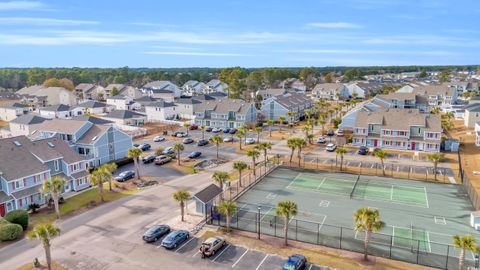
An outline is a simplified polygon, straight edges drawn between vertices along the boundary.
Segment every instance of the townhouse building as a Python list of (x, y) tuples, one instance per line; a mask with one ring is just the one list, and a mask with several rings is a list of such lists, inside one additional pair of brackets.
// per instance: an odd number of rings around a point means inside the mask
[(62, 87), (48, 87), (46, 88), (42, 86), (38, 85), (33, 85), (35, 86), (26, 87), (19, 90), (16, 93), (20, 95), (25, 95), (32, 98), (36, 97), (42, 99), (43, 106), (51, 106), (55, 105), (62, 104), (70, 106), (77, 104), (78, 98), (73, 91), (68, 90)]
[(314, 105), (313, 101), (307, 97), (303, 93), (289, 92), (282, 95), (273, 96), (263, 101), (261, 107), (261, 111), (265, 119), (274, 120), (278, 120), (279, 117), (284, 117), (285, 119), (289, 119), (288, 112), (294, 112), (292, 121), (297, 121), (305, 116), (305, 110), (311, 109)]
[(464, 107), (464, 123), (465, 127), (470, 128), (475, 128), (476, 123), (480, 121), (480, 103), (474, 103), (468, 105)]
[(203, 93), (204, 89), (208, 86), (205, 83), (194, 80), (188, 80), (182, 87), (182, 94), (186, 96), (192, 96), (194, 95)]
[(105, 90), (102, 86), (94, 84), (88, 83), (81, 83), (74, 88), (74, 91), (79, 100), (101, 100), (105, 98)]
[(1, 106), (0, 107), (0, 120), (3, 121), (9, 122), (16, 118), (25, 114), (27, 114), (32, 111), (31, 107), (28, 106), (20, 103), (15, 103), (11, 104), (5, 104)]
[(440, 85), (431, 85), (421, 86), (414, 88), (413, 93), (418, 95), (423, 96), (427, 99), (427, 103), (430, 108), (439, 107), (447, 107), (456, 104), (457, 100), (458, 94), (457, 90), (453, 87), (451, 87), (447, 84), (442, 84)]
[(41, 188), (45, 181), (50, 181), (52, 176), (58, 176), (64, 178), (66, 183), (61, 193), (84, 190), (83, 189), (90, 187), (89, 176), (87, 169), (87, 163), (84, 157), (75, 152), (67, 143), (58, 138), (51, 138), (32, 141), (25, 136), (19, 136), (0, 140), (0, 157), (1, 161), (0, 166), (0, 216), (4, 216), (6, 213), (16, 209), (28, 209), (29, 205), (35, 203), (41, 205), (46, 202), (45, 197), (42, 193)]
[(167, 120), (173, 120), (177, 119), (178, 116), (179, 118), (179, 113), (175, 104), (171, 102), (167, 102), (163, 100), (159, 100), (156, 102), (152, 103), (145, 106), (145, 110), (146, 116), (148, 122), (159, 122)]
[(432, 152), (439, 152), (440, 150), (442, 128), (441, 125), (441, 119), (439, 115), (421, 113), (418, 109), (399, 109), (390, 108), (383, 109), (373, 112), (359, 111), (357, 115), (353, 130), (352, 144), (356, 146), (364, 146), (378, 148)]
[(178, 86), (173, 83), (169, 81), (154, 81), (146, 84), (140, 89), (143, 93), (147, 95), (152, 96), (155, 98), (161, 98), (168, 101), (173, 101), (173, 98), (177, 98), (181, 96), (182, 91)]
[(203, 92), (205, 94), (209, 94), (217, 92), (220, 93), (225, 93), (225, 95), (228, 91), (228, 86), (227, 84), (222, 82), (218, 79), (213, 79), (206, 83), (205, 89), (204, 87)]
[(312, 91), (312, 97), (319, 99), (335, 100), (344, 99), (348, 99), (349, 97), (349, 92), (348, 88), (344, 85), (339, 83), (320, 83), (322, 84), (317, 84)]
[(247, 102), (237, 99), (216, 99), (202, 102), (195, 110), (195, 124), (201, 126), (225, 128), (237, 128), (246, 125), (253, 125), (257, 123), (257, 110), (252, 102)]

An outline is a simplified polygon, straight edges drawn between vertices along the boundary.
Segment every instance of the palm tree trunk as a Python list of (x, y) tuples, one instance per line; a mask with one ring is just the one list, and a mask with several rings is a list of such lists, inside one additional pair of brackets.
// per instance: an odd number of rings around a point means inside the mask
[(387, 175), (385, 173), (385, 168), (383, 159), (381, 159), (381, 163), (383, 176)]
[(139, 173), (138, 158), (134, 158), (134, 164), (136, 169), (136, 173), (137, 179), (141, 179), (140, 173)]
[(364, 249), (364, 260), (367, 261), (368, 261), (368, 245), (370, 238), (370, 231), (366, 230), (365, 232)]
[(287, 246), (288, 246), (288, 234), (289, 218), (287, 214), (285, 217), (284, 236), (284, 245)]
[(53, 269), (51, 267), (51, 253), (50, 246), (49, 244), (45, 244), (44, 247), (46, 259), (48, 270), (49, 270)]
[(256, 176), (256, 162), (255, 157), (252, 158), (253, 166), (253, 175)]
[(295, 149), (296, 148), (292, 148), (291, 151), (290, 159), (289, 161), (291, 164), (292, 161)]
[(437, 166), (438, 166), (437, 162), (434, 162), (434, 176), (435, 182), (437, 179)]
[(242, 187), (242, 170), (239, 170), (239, 186)]
[(202, 129), (202, 139), (204, 139), (204, 135), (205, 131), (206, 130)]
[(180, 202), (181, 216), (181, 221), (184, 222), (184, 202), (182, 201)]
[(340, 168), (341, 172), (343, 169), (343, 154), (339, 157), (341, 157), (341, 161)]
[(239, 137), (239, 149), (242, 150), (242, 137)]
[(231, 216), (227, 214), (226, 217), (226, 222), (227, 232), (230, 232)]
[(459, 258), (459, 270), (463, 270), (464, 268), (465, 253), (465, 249), (461, 249), (461, 252)]
[(103, 182), (101, 181), (99, 181), (98, 184), (99, 193), (101, 201), (102, 202), (106, 201), (104, 200), (103, 189)]
[(177, 151), (177, 163), (180, 167), (180, 151)]
[(261, 143), (260, 142), (260, 133), (257, 133), (257, 144)]
[(266, 166), (268, 159), (267, 155), (267, 151), (268, 150), (264, 149), (264, 158), (265, 166)]
[(219, 156), (219, 145), (217, 142), (216, 149), (216, 157), (218, 160)]
[(272, 126), (270, 126), (269, 129), (269, 137), (272, 137)]
[(110, 176), (108, 180), (109, 186), (109, 191), (112, 192), (112, 179)]
[(58, 219), (60, 218), (59, 205), (59, 194), (55, 192), (54, 191), (51, 195), (54, 202), (54, 206), (56, 215), (57, 220)]
[(300, 168), (301, 162), (301, 150), (303, 149), (299, 148), (298, 151), (298, 156), (297, 154), (298, 160), (298, 164)]

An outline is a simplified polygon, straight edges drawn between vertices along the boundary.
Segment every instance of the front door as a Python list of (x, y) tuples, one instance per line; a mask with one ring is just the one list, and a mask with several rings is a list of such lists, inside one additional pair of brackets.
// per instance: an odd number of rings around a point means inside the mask
[(411, 143), (411, 147), (412, 149), (410, 150), (415, 150), (415, 145), (416, 147), (415, 142), (413, 142)]
[(375, 139), (374, 142), (374, 147), (377, 147), (378, 143), (378, 140)]
[(5, 204), (0, 204), (0, 216), (2, 216), (2, 218), (5, 214)]

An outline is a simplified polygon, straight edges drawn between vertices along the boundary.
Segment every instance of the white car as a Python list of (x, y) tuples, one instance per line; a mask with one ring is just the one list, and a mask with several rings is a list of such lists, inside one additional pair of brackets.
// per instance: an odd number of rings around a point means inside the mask
[(315, 141), (320, 144), (325, 144), (327, 141), (325, 137), (320, 137)]
[(223, 142), (233, 142), (233, 137), (225, 137), (223, 140)]
[(160, 142), (165, 141), (165, 138), (163, 137), (157, 136), (152, 140), (155, 142)]
[(246, 145), (253, 144), (257, 141), (256, 140), (252, 138), (247, 138), (246, 137), (245, 142)]
[(177, 133), (176, 137), (182, 138), (183, 137), (187, 137), (187, 133), (183, 132), (178, 132), (180, 133)]
[(221, 131), (221, 129), (219, 128), (213, 128), (212, 131), (213, 133), (217, 133)]
[(330, 144), (327, 144), (326, 149), (326, 151), (331, 152), (335, 151), (337, 147), (336, 144), (332, 143), (328, 143)]

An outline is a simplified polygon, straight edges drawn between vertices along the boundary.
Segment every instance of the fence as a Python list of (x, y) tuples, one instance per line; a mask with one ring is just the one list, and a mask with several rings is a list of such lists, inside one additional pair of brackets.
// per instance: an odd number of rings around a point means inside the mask
[(461, 182), (459, 170), (455, 169), (439, 167), (435, 170), (434, 167), (410, 165), (404, 165), (400, 163), (390, 163), (384, 162), (383, 164), (379, 162), (352, 160), (344, 159), (342, 164), (340, 156), (335, 159), (314, 157), (312, 156), (304, 156), (299, 163), (298, 160), (292, 162), (286, 161), (284, 165), (292, 167), (297, 167), (313, 169), (320, 169), (333, 172), (346, 172), (356, 174), (378, 176), (383, 176), (395, 178), (414, 180), (429, 181), (443, 183), (455, 184)]
[[(458, 269), (458, 258), (459, 250), (449, 245), (431, 242), (427, 242), (410, 238), (404, 238), (378, 233), (372, 233), (369, 244), (368, 253), (375, 256), (417, 264), (442, 269)], [(288, 223), (288, 239), (313, 244), (362, 253), (364, 252), (364, 233), (357, 233), (354, 229), (303, 220), (292, 218)], [(279, 237), (284, 237), (285, 229), (285, 222), (283, 218), (272, 215), (267, 215), (240, 209), (237, 213), (231, 220), (230, 226), (235, 229)], [(209, 219), (207, 223), (225, 227), (226, 223), (225, 217), (217, 214), (215, 219)], [(475, 262), (467, 259), (464, 266), (473, 267)]]
[(479, 195), (477, 190), (472, 184), (467, 174), (463, 173), (463, 184), (464, 188), (467, 193), (472, 204), (475, 210), (479, 210), (480, 208), (480, 195)]

